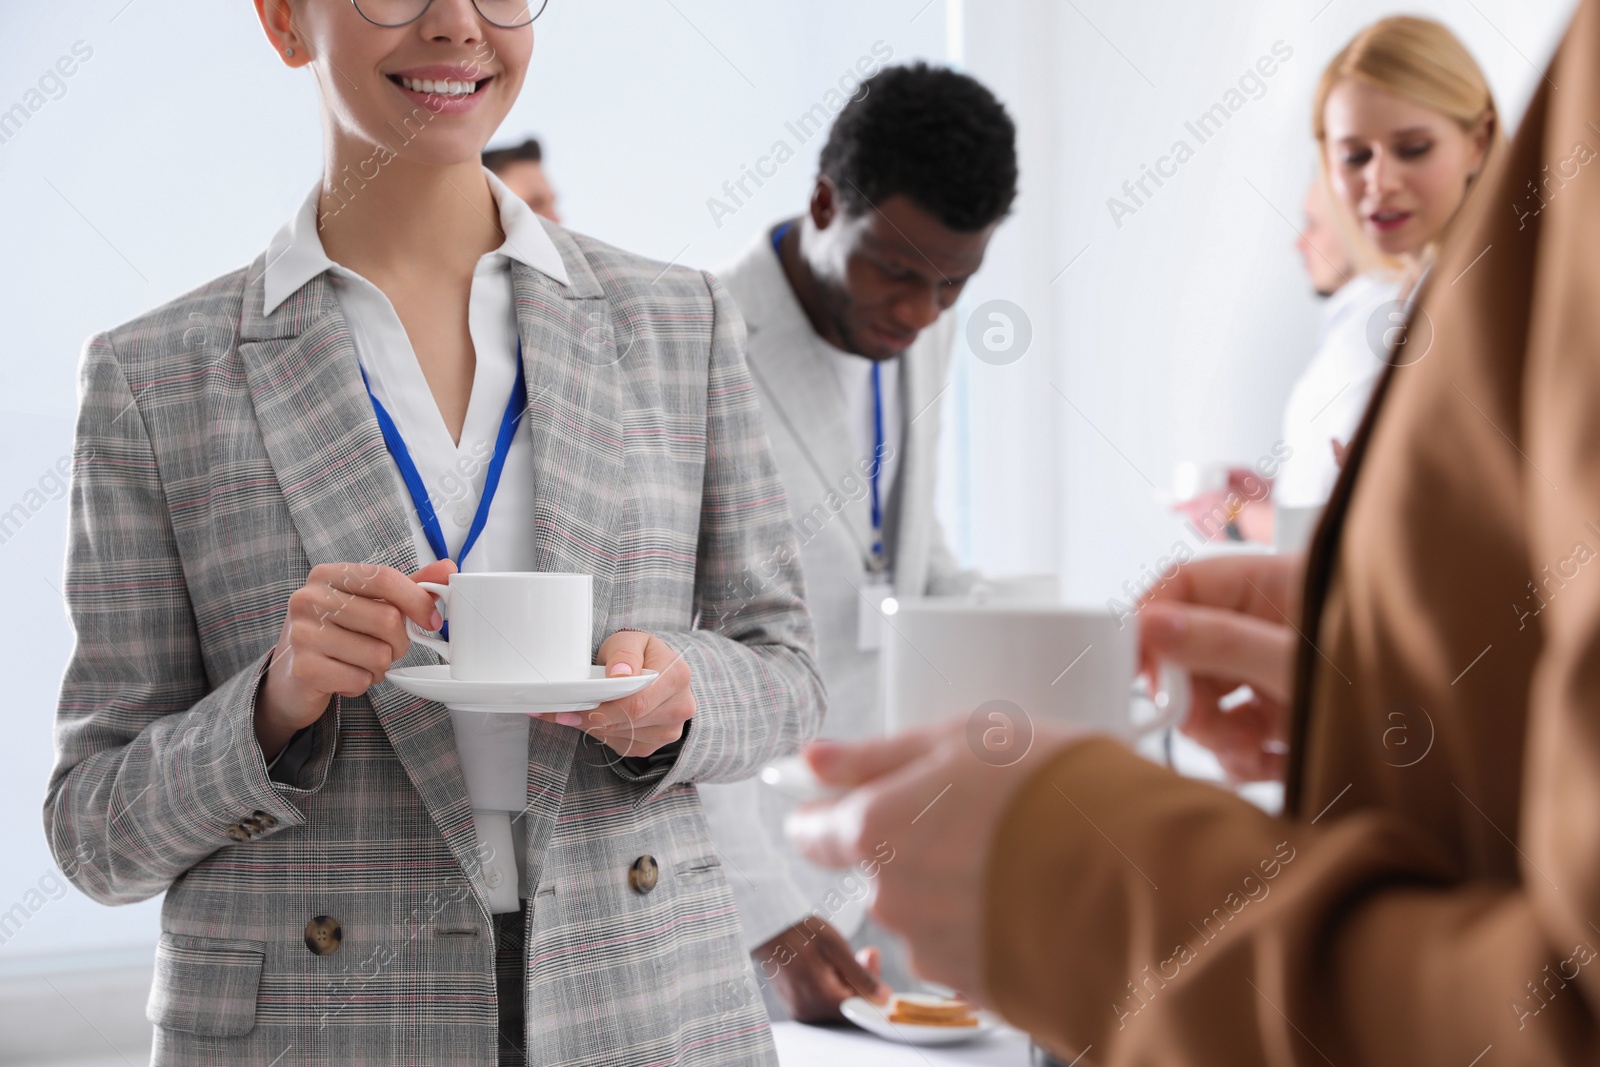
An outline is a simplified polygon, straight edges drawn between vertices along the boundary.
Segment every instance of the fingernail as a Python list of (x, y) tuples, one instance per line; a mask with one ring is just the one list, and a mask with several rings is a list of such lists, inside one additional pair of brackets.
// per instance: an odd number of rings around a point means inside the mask
[(577, 727), (582, 725), (582, 717), (579, 713), (567, 712), (556, 715), (555, 721), (560, 724), (571, 727)]
[(608, 676), (631, 676), (635, 673), (631, 664), (624, 662), (612, 663), (608, 668)]
[(441, 613), (437, 609), (432, 612), (430, 619), (430, 624), (429, 629), (434, 630), (440, 629), (444, 621)]

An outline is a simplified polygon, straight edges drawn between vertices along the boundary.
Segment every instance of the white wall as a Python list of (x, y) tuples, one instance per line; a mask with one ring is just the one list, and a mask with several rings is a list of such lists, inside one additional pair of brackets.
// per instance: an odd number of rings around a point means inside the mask
[[(54, 871), (41, 831), (40, 804), (51, 761), (51, 721), (71, 636), (58, 592), (64, 547), (65, 501), (25, 495), (71, 446), (75, 365), (83, 339), (252, 259), (311, 188), (321, 161), (315, 93), (307, 74), (284, 70), (262, 37), (247, 0), (94, 0), (82, 4), (9, 4), (0, 45), (0, 111), (17, 102), (79, 40), (93, 54), (0, 150), (0, 202), (7, 206), (0, 283), (7, 334), (0, 366), (0, 510), (38, 503), (37, 513), (0, 547), (0, 564), (16, 583), (0, 621), (0, 638), (18, 663), (4, 709), (7, 744), (0, 746), (0, 916), (18, 902), (38, 912), (0, 946), (0, 974), (43, 954), (152, 944), (158, 928), (155, 904), (107, 910), (78, 895), (28, 894)], [(821, 138), (801, 144), (783, 125), (813, 106), (880, 41), (900, 60), (945, 58), (944, 0), (820, 0), (781, 4), (702, 0), (554, 0), (539, 24), (535, 59), (524, 94), (496, 140), (543, 137), (568, 225), (656, 257), (712, 268), (735, 255), (762, 225), (803, 210)], [(705, 204), (782, 139), (798, 154), (719, 227)]]

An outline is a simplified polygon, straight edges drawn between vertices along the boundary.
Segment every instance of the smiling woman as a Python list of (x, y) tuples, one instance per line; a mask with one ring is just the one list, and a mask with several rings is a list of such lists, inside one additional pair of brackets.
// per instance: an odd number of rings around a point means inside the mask
[[(705, 273), (645, 260), (540, 220), (478, 161), (524, 84), (538, 8), (499, 0), (255, 0), (262, 27), (283, 62), (317, 79), (326, 152), (322, 178), (256, 261), (88, 342), (80, 369), (66, 593), (77, 640), (58, 703), (57, 756), (44, 811), (50, 845), (74, 884), (108, 905), (166, 894), (150, 1009), (157, 1064), (648, 1062), (748, 1065), (776, 1059), (731, 898), (692, 783), (745, 776), (816, 732), (823, 702), (792, 532), (743, 355), (743, 332), (727, 292)], [(581, 574), (592, 596), (579, 646), (607, 675), (655, 679), (629, 696), (556, 717), (452, 710), (387, 682), (389, 668), (437, 661), (404, 627), (440, 625), (429, 584), (461, 571)], [(225, 335), (187, 344), (193, 321), (229, 323)], [(761, 588), (741, 597), (739, 578), (760, 566)]]

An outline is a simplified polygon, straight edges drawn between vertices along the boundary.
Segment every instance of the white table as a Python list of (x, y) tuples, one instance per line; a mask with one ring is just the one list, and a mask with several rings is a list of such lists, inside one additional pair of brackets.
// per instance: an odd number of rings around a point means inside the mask
[(974, 1041), (948, 1046), (913, 1046), (886, 1041), (854, 1027), (820, 1027), (791, 1022), (773, 1023), (772, 1029), (782, 1067), (935, 1067), (1029, 1067), (1029, 1043), (1025, 1034), (1004, 1026)]

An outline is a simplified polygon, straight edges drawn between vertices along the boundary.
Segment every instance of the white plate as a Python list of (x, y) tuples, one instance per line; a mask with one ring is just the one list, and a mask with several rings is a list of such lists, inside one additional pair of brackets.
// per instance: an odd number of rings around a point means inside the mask
[(386, 679), (408, 693), (444, 704), (453, 710), (513, 714), (545, 714), (590, 710), (604, 702), (628, 696), (646, 687), (656, 679), (657, 672), (646, 670), (637, 675), (606, 677), (604, 666), (592, 666), (590, 679), (563, 682), (511, 681), (470, 681), (451, 678), (448, 663), (391, 669)]
[(840, 1004), (840, 1012), (855, 1025), (881, 1038), (906, 1044), (926, 1046), (955, 1044), (975, 1039), (992, 1031), (999, 1025), (998, 1020), (988, 1012), (977, 1011), (978, 1025), (970, 1027), (929, 1026), (889, 1022), (886, 1009), (858, 996), (847, 999)]

